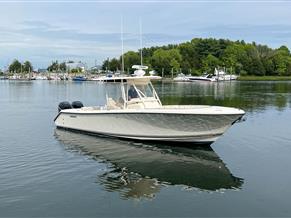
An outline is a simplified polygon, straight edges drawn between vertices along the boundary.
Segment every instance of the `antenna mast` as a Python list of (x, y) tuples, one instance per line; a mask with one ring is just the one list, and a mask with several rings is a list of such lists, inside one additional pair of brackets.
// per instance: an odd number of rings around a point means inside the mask
[(143, 66), (143, 62), (142, 51), (142, 23), (140, 18), (139, 22), (140, 30), (140, 56), (141, 66)]
[(124, 57), (123, 53), (124, 55), (124, 51), (123, 36), (123, 15), (121, 18), (121, 49), (122, 49), (121, 53), (122, 51), (121, 60), (122, 64), (121, 62), (122, 66), (122, 75), (124, 72)]

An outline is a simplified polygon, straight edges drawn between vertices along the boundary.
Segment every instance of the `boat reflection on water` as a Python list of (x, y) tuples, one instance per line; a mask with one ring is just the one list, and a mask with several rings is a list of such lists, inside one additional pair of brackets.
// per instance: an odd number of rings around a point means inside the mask
[(203, 191), (214, 191), (224, 189), (239, 189), (244, 180), (233, 176), (222, 161), (210, 147), (202, 147), (192, 148), (173, 146), (168, 146), (164, 144), (144, 143), (139, 143), (116, 139), (86, 135), (60, 129), (55, 129), (55, 136), (65, 147), (65, 149), (72, 151), (79, 151), (97, 160), (104, 160), (110, 164), (109, 169), (97, 178), (97, 183), (103, 185), (107, 191), (118, 191), (122, 198), (151, 198), (155, 196), (164, 185), (182, 185), (188, 188), (196, 188)]

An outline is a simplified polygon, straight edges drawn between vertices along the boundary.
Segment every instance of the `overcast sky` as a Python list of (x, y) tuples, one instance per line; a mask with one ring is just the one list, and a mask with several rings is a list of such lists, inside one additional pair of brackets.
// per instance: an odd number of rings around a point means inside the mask
[(0, 1), (0, 67), (6, 67), (15, 57), (21, 61), (31, 60), (35, 68), (46, 67), (53, 60), (80, 60), (86, 62), (89, 66), (93, 66), (96, 58), (98, 64), (108, 57), (118, 57), (121, 53), (121, 43), (120, 39), (121, 27), (121, 17), (123, 17), (124, 35), (124, 50), (137, 50), (139, 46), (139, 20), (142, 19), (143, 47), (173, 43), (177, 43), (189, 40), (195, 37), (206, 37), (225, 38), (233, 40), (244, 40), (248, 42), (255, 41), (262, 44), (266, 44), (272, 47), (277, 47), (284, 44), (291, 48), (291, 2), (287, 1), (206, 1), (145, 1), (140, 2), (136, 1), (79, 1), (54, 0), (50, 1)]

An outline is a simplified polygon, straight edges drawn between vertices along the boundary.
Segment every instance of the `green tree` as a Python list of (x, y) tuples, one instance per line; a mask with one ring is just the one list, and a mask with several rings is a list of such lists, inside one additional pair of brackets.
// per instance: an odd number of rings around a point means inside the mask
[(290, 51), (286, 46), (282, 46), (277, 50), (279, 51), (285, 56), (290, 56)]
[(109, 67), (109, 61), (110, 63), (109, 58), (105, 60), (104, 60), (102, 64), (102, 70), (105, 70), (103, 71), (108, 70), (110, 69), (108, 69)]
[(53, 61), (51, 65), (47, 68), (47, 70), (53, 72), (53, 71), (57, 71), (59, 68), (59, 66), (58, 61)]
[(180, 44), (179, 49), (180, 53), (182, 57), (182, 60), (180, 64), (183, 72), (188, 74), (190, 69), (194, 71), (199, 69), (200, 60), (199, 60), (197, 52), (195, 49), (195, 43), (189, 42), (184, 43)]
[(152, 58), (152, 67), (160, 74), (161, 74), (163, 69), (164, 69), (165, 75), (170, 75), (171, 69), (175, 67), (177, 71), (180, 67), (180, 63), (182, 59), (182, 57), (178, 49), (173, 49), (167, 50), (159, 49), (155, 51)]
[(112, 71), (116, 71), (120, 69), (121, 69), (121, 65), (119, 60), (115, 58), (113, 58), (109, 63), (109, 70)]
[(159, 73), (161, 74), (164, 67), (165, 68), (166, 68), (168, 72), (170, 69), (170, 63), (167, 56), (167, 52), (164, 50), (160, 48), (153, 53), (152, 60), (151, 60), (153, 68)]
[(273, 75), (277, 74), (275, 72), (275, 65), (272, 59), (273, 58), (269, 58), (270, 57), (266, 58), (262, 58), (262, 63), (265, 69), (265, 75)]
[(271, 59), (273, 59), (272, 60), (274, 64), (274, 70), (275, 74), (282, 76), (285, 76), (289, 74), (289, 66), (290, 54), (289, 49), (284, 46), (282, 46), (278, 49), (277, 49)]
[(219, 59), (214, 56), (210, 54), (207, 57), (202, 60), (202, 68), (203, 72), (205, 72), (212, 73), (216, 67), (217, 67), (221, 64), (220, 63)]
[(29, 61), (25, 61), (23, 65), (23, 72), (27, 73), (33, 71), (33, 67), (31, 63)]
[(251, 60), (250, 65), (248, 70), (249, 70), (248, 72), (252, 74), (257, 76), (261, 76), (265, 75), (265, 69), (260, 59), (258, 58), (254, 58), (252, 59)]
[(170, 65), (174, 72), (178, 72), (180, 68), (180, 64), (179, 63), (176, 59), (172, 59), (170, 62)]
[[(140, 62), (140, 57), (139, 53), (131, 51), (124, 53), (124, 68), (126, 72), (127, 68), (130, 72), (133, 72), (132, 66), (135, 65), (139, 65), (141, 61)], [(120, 64), (121, 62), (121, 56), (120, 58)]]
[[(175, 45), (171, 44), (162, 46), (158, 46), (147, 48), (143, 48), (143, 63), (160, 74), (163, 71), (165, 75), (170, 74), (172, 69), (176, 71), (182, 68), (183, 73), (190, 73), (199, 74), (205, 71), (211, 72), (215, 67), (220, 66), (232, 69), (232, 72), (239, 73), (246, 75), (290, 75), (290, 58), (291, 56), (288, 47), (282, 46), (277, 49), (272, 49), (265, 45), (261, 45), (254, 42), (250, 43), (246, 43), (245, 41), (232, 41), (225, 39), (215, 39), (211, 38), (205, 39), (199, 38), (195, 38), (190, 41)], [(129, 69), (132, 71), (131, 66), (140, 63), (140, 56), (138, 52), (130, 51), (124, 54), (125, 64), (125, 69)], [(118, 64), (114, 57), (113, 59), (103, 61), (103, 69), (109, 68), (112, 70), (120, 69), (121, 60)]]
[(20, 73), (22, 70), (22, 65), (16, 58), (9, 66), (9, 72), (14, 73)]
[(79, 69), (75, 68), (73, 69), (72, 70), (71, 68), (70, 73), (75, 74), (79, 73)]
[(250, 75), (255, 75), (260, 76), (265, 75), (266, 72), (258, 50), (256, 46), (257, 46), (256, 43), (253, 42), (252, 44), (246, 44), (244, 47), (245, 50), (247, 54), (246, 60), (245, 58), (244, 63), (243, 69)]
[(67, 66), (65, 62), (63, 62), (59, 64), (59, 69), (64, 72), (67, 70)]
[(82, 73), (82, 68), (78, 67), (76, 68), (74, 68), (70, 70), (70, 73), (75, 74)]
[(247, 53), (244, 48), (244, 45), (235, 43), (236, 44), (231, 44), (228, 46), (226, 48), (222, 57), (222, 61), (224, 66), (228, 68), (233, 69), (235, 73), (239, 74), (247, 60)]
[(291, 57), (288, 58), (287, 67), (286, 74), (284, 75), (288, 76), (291, 76)]

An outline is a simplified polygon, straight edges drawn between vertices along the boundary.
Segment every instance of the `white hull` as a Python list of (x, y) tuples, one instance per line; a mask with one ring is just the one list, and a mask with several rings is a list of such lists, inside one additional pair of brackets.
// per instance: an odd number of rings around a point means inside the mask
[(213, 78), (202, 77), (204, 76), (197, 77), (191, 76), (193, 77), (189, 77), (188, 80), (191, 81), (204, 81), (213, 82), (217, 81), (216, 78), (212, 77)]
[(199, 77), (188, 77), (190, 78), (186, 81), (206, 81), (211, 82), (226, 81), (236, 80), (238, 77), (235, 75), (223, 75), (225, 76), (221, 76), (219, 77), (215, 76), (210, 78), (202, 77), (203, 76)]
[(55, 119), (55, 124), (58, 127), (99, 134), (121, 138), (143, 140), (166, 141), (194, 142), (199, 143), (212, 143), (220, 136), (237, 120), (245, 113), (238, 109), (232, 108), (208, 106), (165, 106), (161, 108), (151, 109), (133, 109), (111, 110), (92, 108), (72, 109), (62, 110)]

